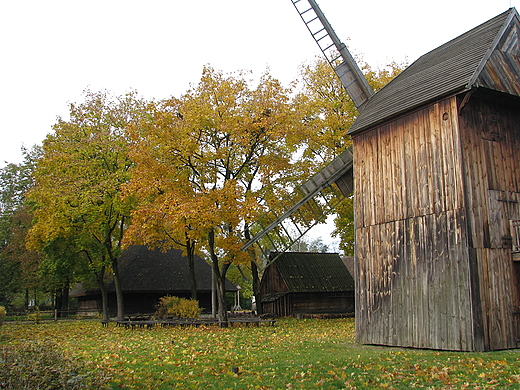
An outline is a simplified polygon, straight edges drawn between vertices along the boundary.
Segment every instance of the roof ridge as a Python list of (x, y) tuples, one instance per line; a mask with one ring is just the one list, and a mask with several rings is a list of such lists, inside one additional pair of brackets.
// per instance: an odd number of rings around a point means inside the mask
[(471, 78), (466, 87), (467, 90), (471, 89), (475, 83), (495, 49), (496, 49), (504, 34), (507, 31), (516, 15), (517, 20), (519, 15), (515, 8), (511, 7), (506, 11), (494, 18), (497, 18), (509, 12), (509, 14), (506, 20), (502, 23), (502, 27), (496, 35), (492, 43)]
[(518, 14), (513, 7), (460, 35), (421, 56), (383, 88), (370, 98), (347, 134), (354, 134), (405, 112), (421, 106), (432, 100), (466, 90), (471, 83), (479, 73), (503, 35)]

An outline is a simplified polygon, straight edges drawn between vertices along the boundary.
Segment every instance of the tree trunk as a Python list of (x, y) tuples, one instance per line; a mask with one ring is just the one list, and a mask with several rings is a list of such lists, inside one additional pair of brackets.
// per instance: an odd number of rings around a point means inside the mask
[(26, 288), (25, 293), (25, 307), (27, 311), (29, 308), (29, 290), (30, 289)]
[[(253, 292), (255, 299), (256, 307), (256, 311), (257, 315), (263, 314), (262, 306), (261, 302), (260, 279), (259, 277), (258, 266), (256, 262), (256, 257), (253, 250), (248, 250), (251, 260), (251, 265)], [(250, 230), (248, 225), (246, 225), (244, 232), (246, 240), (249, 241), (251, 238)]]
[(62, 299), (61, 300), (61, 305), (59, 310), (61, 311), (61, 316), (65, 318), (69, 317), (68, 316), (69, 302), (69, 289), (70, 285), (69, 284), (69, 280), (67, 279), (64, 284), (61, 294)]
[(94, 271), (97, 283), (101, 293), (101, 298), (102, 308), (101, 306), (102, 314), (102, 321), (108, 321), (109, 319), (108, 302), (108, 293), (104, 282), (105, 266), (103, 266), (99, 272)]
[(259, 315), (263, 314), (263, 311), (261, 301), (260, 280), (259, 276), (258, 267), (256, 263), (257, 262), (253, 260), (252, 259), (251, 264), (253, 291), (254, 297), (255, 295), (256, 311), (257, 315)]
[(221, 268), (217, 280), (218, 305), (219, 321), (222, 327), (228, 327), (227, 307), (225, 286), (227, 270), (229, 269), (231, 263), (224, 263)]
[(217, 284), (216, 288), (217, 292), (218, 308), (218, 320), (221, 328), (227, 328), (228, 326), (227, 307), (225, 297), (225, 286), (222, 282), (221, 278), (218, 276), (216, 285)]
[(189, 271), (191, 286), (191, 297), (193, 300), (197, 300), (197, 287), (195, 273), (194, 259), (195, 245), (189, 238), (186, 239), (187, 257), (189, 267)]
[(117, 258), (112, 259), (112, 264), (114, 280), (115, 289), (116, 293), (117, 313), (117, 320), (121, 322), (124, 318), (124, 307), (123, 294), (121, 282), (119, 276), (118, 263)]
[(222, 281), (225, 280), (225, 274), (229, 266), (228, 264), (226, 268), (226, 263), (223, 267), (223, 272), (220, 270), (218, 258), (215, 252), (214, 243), (214, 231), (215, 230), (211, 229), (208, 234), (208, 241), (210, 253), (211, 260), (216, 282), (216, 287), (218, 307), (218, 319), (220, 326), (224, 328), (228, 327), (227, 306), (225, 300), (225, 282)]
[(108, 321), (109, 319), (108, 298), (108, 293), (104, 282), (102, 281), (99, 286), (100, 287), (102, 303), (102, 320), (104, 321)]
[(212, 318), (216, 318), (217, 314), (217, 308), (218, 304), (217, 303), (216, 284), (216, 277), (214, 271), (212, 267), (212, 288), (211, 293), (212, 313)]
[(57, 289), (55, 292), (56, 296), (55, 297), (55, 304), (54, 309), (55, 309), (57, 313), (57, 317), (61, 317), (61, 310), (63, 298), (63, 289)]

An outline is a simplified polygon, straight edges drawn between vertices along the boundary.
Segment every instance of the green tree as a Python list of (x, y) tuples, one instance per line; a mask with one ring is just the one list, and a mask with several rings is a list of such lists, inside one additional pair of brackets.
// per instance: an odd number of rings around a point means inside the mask
[[(33, 173), (35, 164), (41, 153), (40, 147), (36, 146), (30, 149), (23, 148), (24, 161), (20, 164), (8, 164), (0, 170), (0, 300), (4, 300), (11, 296), (24, 290), (35, 289), (40, 285), (37, 273), (39, 258), (37, 254), (25, 248), (25, 237), (32, 218), (25, 203), (26, 193), (33, 184)], [(29, 300), (26, 299), (26, 306)]]
[[(30, 230), (28, 242), (30, 248), (44, 252), (63, 253), (53, 259), (70, 260), (62, 251), (69, 250), (75, 254), (83, 254), (76, 257), (77, 261), (87, 260), (95, 274), (102, 292), (104, 291), (103, 280), (105, 270), (110, 269), (113, 275), (116, 291), (118, 319), (123, 319), (124, 305), (117, 260), (121, 252), (121, 243), (129, 223), (132, 199), (121, 197), (121, 186), (130, 179), (129, 170), (132, 164), (128, 156), (129, 140), (126, 135), (126, 127), (144, 113), (146, 104), (133, 93), (120, 97), (113, 97), (106, 91), (93, 92), (85, 91), (85, 102), (70, 105), (70, 120), (60, 118), (53, 128), (54, 133), (48, 135), (43, 143), (43, 156), (38, 162), (35, 174), (35, 186), (29, 193), (29, 198), (34, 204), (35, 223)], [(106, 306), (103, 313), (106, 317)]]

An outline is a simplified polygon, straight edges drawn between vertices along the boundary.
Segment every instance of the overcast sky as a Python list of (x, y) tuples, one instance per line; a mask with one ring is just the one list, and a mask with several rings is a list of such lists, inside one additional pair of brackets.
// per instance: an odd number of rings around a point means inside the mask
[[(258, 77), (268, 66), (272, 75), (286, 84), (298, 76), (298, 66), (320, 54), (316, 45), (289, 0), (149, 0), (143, 1), (123, 0), (0, 0), (0, 122), (2, 138), (0, 144), (0, 168), (7, 162), (18, 163), (22, 161), (20, 150), (22, 145), (29, 147), (43, 140), (58, 116), (66, 116), (69, 102), (80, 101), (83, 89), (107, 89), (119, 95), (133, 89), (145, 97), (159, 99), (182, 94), (193, 83), (197, 83), (204, 65), (208, 64), (226, 73), (246, 69)], [(415, 0), (373, 1), (319, 0), (319, 4), (341, 40), (348, 44), (353, 54), (360, 55), (374, 67), (382, 66), (392, 60), (411, 62), (421, 55), (506, 10), (520, 4), (520, 0), (438, 0), (434, 2), (423, 2)]]
[[(225, 73), (250, 69), (257, 78), (268, 66), (272, 75), (287, 84), (298, 76), (298, 66), (305, 62), (310, 62), (321, 53), (289, 0), (142, 0), (0, 0), (0, 168), (6, 163), (22, 163), (21, 147), (41, 143), (59, 116), (67, 116), (69, 102), (81, 101), (82, 91), (88, 88), (95, 90), (106, 89), (120, 95), (135, 89), (144, 97), (159, 99), (180, 95), (199, 80), (203, 66), (208, 64)], [(420, 56), (512, 7), (520, 7), (520, 0), (438, 0), (434, 1), (400, 0), (389, 1), (377, 0), (318, 0), (319, 5), (342, 41), (346, 43), (353, 54), (360, 56), (374, 68), (381, 67), (392, 61), (411, 63)], [(333, 227), (329, 223), (315, 228), (310, 236), (321, 236), (330, 244), (329, 234)]]

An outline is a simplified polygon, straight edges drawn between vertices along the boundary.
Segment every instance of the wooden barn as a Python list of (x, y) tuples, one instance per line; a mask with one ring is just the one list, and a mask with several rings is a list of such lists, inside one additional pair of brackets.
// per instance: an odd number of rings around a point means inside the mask
[[(124, 299), (125, 314), (151, 314), (155, 312), (159, 298), (169, 295), (187, 298), (191, 298), (191, 286), (188, 263), (181, 250), (173, 249), (163, 252), (156, 250), (150, 250), (144, 246), (132, 246), (123, 252), (118, 261)], [(211, 312), (212, 270), (210, 265), (200, 257), (195, 256), (195, 270), (197, 290), (197, 298), (201, 307), (207, 312)], [(86, 290), (77, 287), (71, 295), (78, 298), (78, 314), (96, 314), (101, 312), (101, 295), (99, 290)], [(115, 288), (113, 282), (108, 285), (110, 315), (114, 316), (117, 312), (115, 292)], [(230, 292), (236, 292), (237, 288), (228, 280), (226, 290)]]
[(485, 351), (520, 347), (520, 260), (518, 255), (520, 208), (520, 25), (518, 12), (512, 8), (421, 57), (368, 101), (350, 130), (354, 147), (356, 258), (357, 288), (355, 309), (357, 339), (360, 343), (463, 351)]
[[(352, 313), (354, 309), (354, 281), (345, 264), (337, 253), (285, 252), (267, 267), (263, 274), (260, 286), (262, 310), (266, 314), (271, 314), (279, 317), (294, 316), (301, 314), (340, 313)], [(275, 258), (278, 254), (272, 253), (270, 258)]]

